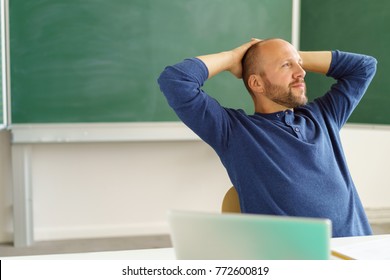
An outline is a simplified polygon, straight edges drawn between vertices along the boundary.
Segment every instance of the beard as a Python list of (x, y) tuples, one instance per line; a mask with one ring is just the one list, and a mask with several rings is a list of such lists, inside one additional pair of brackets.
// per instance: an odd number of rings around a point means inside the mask
[[(308, 100), (306, 94), (306, 90), (302, 88), (303, 94), (300, 93), (295, 95), (291, 86), (298, 81), (293, 82), (289, 85), (288, 89), (279, 85), (273, 84), (265, 77), (263, 77), (265, 92), (266, 97), (278, 104), (284, 106), (288, 108), (294, 108), (302, 106), (306, 104)], [(297, 90), (299, 89), (294, 89)]]

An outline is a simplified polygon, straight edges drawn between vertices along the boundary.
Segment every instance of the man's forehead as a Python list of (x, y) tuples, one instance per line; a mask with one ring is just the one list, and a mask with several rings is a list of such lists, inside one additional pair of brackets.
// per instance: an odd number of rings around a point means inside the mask
[(296, 60), (301, 60), (301, 58), (298, 51), (296, 50), (294, 46), (287, 42), (282, 40), (274, 39), (276, 40), (271, 40), (264, 43), (261, 47), (261, 51), (264, 59), (275, 62), (278, 61), (291, 60), (298, 61)]

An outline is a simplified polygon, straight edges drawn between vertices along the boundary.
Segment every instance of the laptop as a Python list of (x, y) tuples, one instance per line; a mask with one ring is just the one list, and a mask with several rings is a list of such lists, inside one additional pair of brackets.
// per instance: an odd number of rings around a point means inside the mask
[(226, 214), (190, 211), (170, 210), (168, 214), (168, 220), (171, 231), (171, 239), (177, 259), (194, 260), (255, 260), (259, 259), (266, 260), (321, 260), (330, 259), (331, 221), (327, 219), (248, 214), (230, 213)]

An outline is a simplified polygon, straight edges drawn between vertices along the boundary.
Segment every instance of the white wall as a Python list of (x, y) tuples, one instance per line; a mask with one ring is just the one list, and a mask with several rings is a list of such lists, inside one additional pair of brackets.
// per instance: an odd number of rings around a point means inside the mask
[(54, 144), (32, 145), (32, 175), (35, 240), (50, 239), (59, 239), (77, 237), (92, 237), (167, 233), (166, 213), (169, 208), (219, 211), (222, 196), (230, 184), (225, 172), (211, 148), (199, 141), (187, 141), (183, 142), (153, 142), (70, 144)]
[[(32, 144), (32, 173), (34, 226), (35, 240), (40, 240), (167, 233), (168, 229), (165, 218), (167, 209), (188, 209), (210, 211), (219, 211), (223, 194), (231, 186), (226, 173), (214, 152), (203, 141), (192, 141), (137, 142), (119, 143), (86, 143)], [(390, 129), (386, 127), (349, 126), (342, 131), (344, 146), (352, 173), (364, 204), (370, 217), (389, 220), (390, 198), (390, 174), (387, 161), (390, 156)], [(10, 181), (6, 171), (10, 158), (8, 134), (1, 131), (0, 136), (0, 185), (0, 242), (13, 240), (10, 232), (12, 227)]]
[(342, 136), (343, 144), (351, 172), (363, 203), (366, 209), (367, 215), (372, 222), (390, 222), (390, 173), (388, 160), (390, 157), (390, 126), (373, 126), (349, 125), (342, 130)]
[(6, 130), (0, 130), (0, 242), (8, 241), (12, 240), (12, 234), (13, 236), (12, 227), (12, 195), (11, 176), (12, 178), (11, 169), (11, 165), (10, 132)]

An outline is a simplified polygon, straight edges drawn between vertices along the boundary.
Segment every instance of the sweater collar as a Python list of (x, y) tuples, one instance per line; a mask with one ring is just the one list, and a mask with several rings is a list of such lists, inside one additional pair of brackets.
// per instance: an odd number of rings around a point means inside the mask
[(288, 110), (276, 112), (274, 113), (270, 113), (268, 114), (258, 113), (256, 111), (255, 115), (260, 116), (267, 119), (272, 120), (283, 120), (287, 115), (292, 116), (294, 115), (294, 111), (289, 109)]

